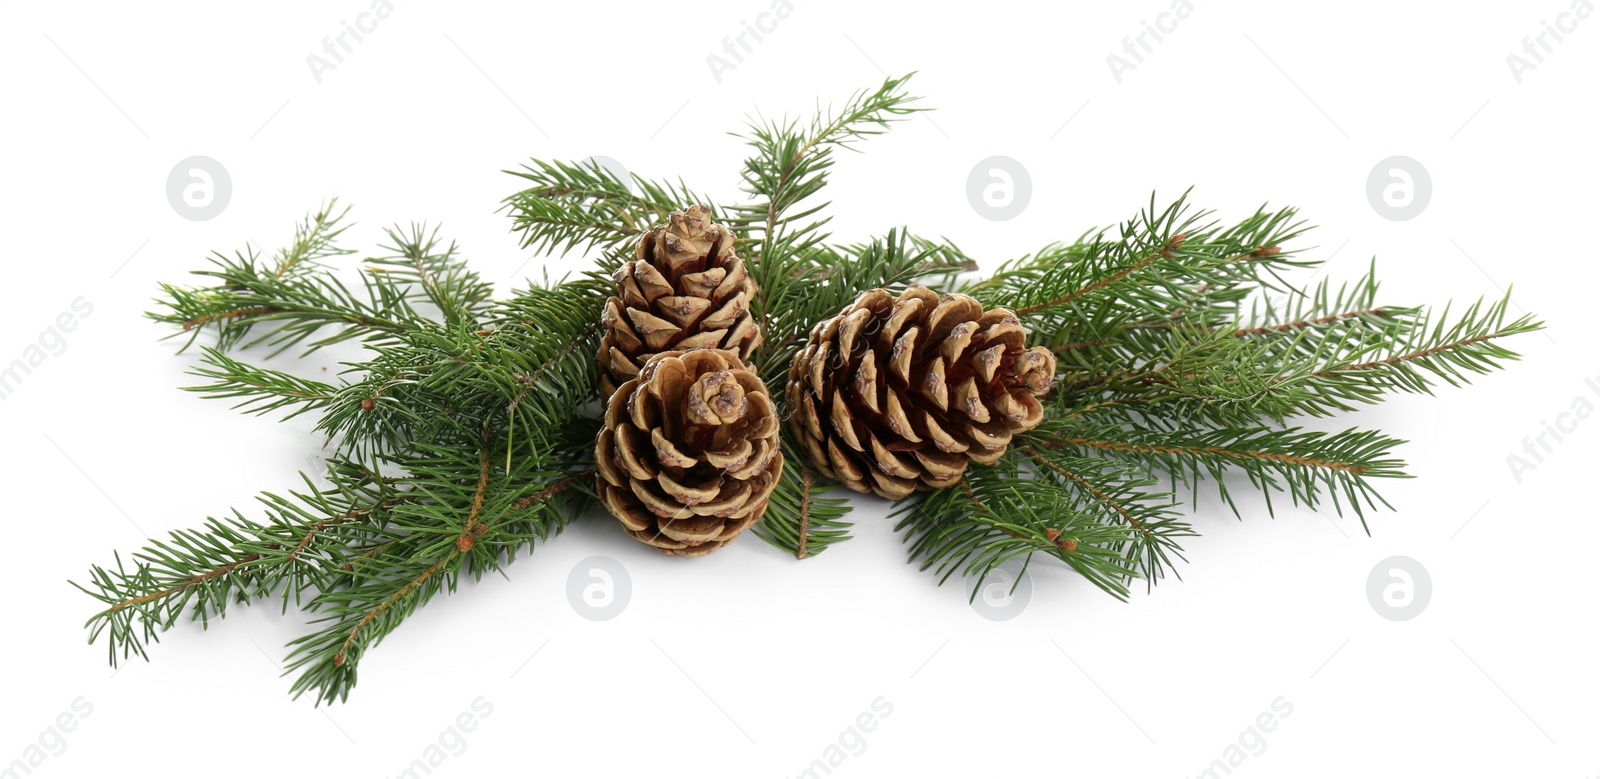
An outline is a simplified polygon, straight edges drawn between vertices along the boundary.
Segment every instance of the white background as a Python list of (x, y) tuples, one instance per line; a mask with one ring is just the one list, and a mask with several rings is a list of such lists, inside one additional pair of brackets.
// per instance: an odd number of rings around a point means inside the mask
[[(6, 1), (0, 7), (0, 220), (5, 236), (0, 364), (18, 357), (79, 296), (94, 307), (65, 345), (0, 403), (5, 511), (0, 769), (21, 757), (81, 695), (92, 708), (32, 776), (97, 776), (141, 766), (170, 776), (399, 775), (481, 695), (493, 710), (433, 774), (799, 776), (880, 695), (894, 708), (833, 775), (1197, 776), (1281, 696), (1294, 708), (1233, 773), (1242, 777), (1600, 775), (1593, 484), (1600, 419), (1586, 419), (1518, 482), (1506, 460), (1580, 398), (1599, 408), (1595, 315), (1595, 85), (1600, 19), (1588, 18), (1517, 84), (1505, 58), (1569, 7), (1568, 1), (1312, 5), (1204, 0), (1118, 85), (1105, 59), (1170, 5), (1160, 0), (1096, 7), (992, 2), (899, 8), (804, 0), (719, 85), (706, 60), (770, 2), (447, 4), (405, 0), (319, 85), (305, 60), (369, 1), (139, 4)], [(928, 114), (840, 159), (831, 191), (837, 236), (853, 240), (900, 225), (953, 239), (990, 265), (1195, 188), (1195, 200), (1233, 219), (1266, 202), (1301, 206), (1334, 278), (1353, 278), (1377, 255), (1390, 303), (1469, 301), (1515, 281), (1514, 303), (1548, 319), (1550, 331), (1514, 339), (1525, 360), (1468, 388), (1400, 398), (1337, 423), (1381, 426), (1402, 438), (1414, 480), (1381, 485), (1397, 511), (1375, 513), (1370, 539), (1353, 519), (1246, 504), (1243, 522), (1202, 498), (1182, 577), (1121, 605), (1063, 571), (1036, 565), (1027, 610), (1007, 623), (980, 618), (962, 590), (910, 567), (880, 503), (859, 501), (855, 539), (801, 564), (751, 537), (701, 560), (665, 559), (595, 516), (497, 577), (432, 602), (367, 658), (351, 702), (322, 710), (289, 699), (277, 666), (303, 621), (268, 604), (238, 610), (208, 631), (183, 623), (144, 661), (113, 672), (80, 627), (96, 604), (66, 584), (113, 554), (292, 484), (320, 443), (308, 425), (248, 417), (178, 390), (192, 361), (142, 316), (161, 281), (178, 282), (211, 251), (282, 244), (296, 220), (335, 193), (357, 205), (349, 245), (373, 253), (383, 224), (438, 220), (501, 291), (528, 275), (583, 266), (522, 251), (497, 205), (518, 183), (500, 171), (530, 158), (613, 157), (645, 177), (677, 177), (730, 202), (744, 148), (726, 133), (755, 111), (792, 115), (911, 69)], [(1013, 156), (1030, 170), (1034, 197), (1020, 218), (996, 223), (977, 216), (964, 193), (969, 170), (989, 155)], [(1368, 205), (1364, 182), (1376, 161), (1400, 153), (1431, 171), (1433, 200), (1417, 219), (1389, 222)], [(222, 161), (234, 182), (231, 204), (210, 222), (181, 219), (164, 195), (168, 171), (191, 154)], [(1398, 553), (1430, 571), (1434, 598), (1418, 619), (1391, 623), (1368, 606), (1365, 580), (1377, 561)], [(634, 596), (620, 618), (591, 623), (567, 605), (567, 574), (590, 555), (612, 556), (630, 572)], [(316, 375), (335, 358), (319, 355), (300, 366)]]

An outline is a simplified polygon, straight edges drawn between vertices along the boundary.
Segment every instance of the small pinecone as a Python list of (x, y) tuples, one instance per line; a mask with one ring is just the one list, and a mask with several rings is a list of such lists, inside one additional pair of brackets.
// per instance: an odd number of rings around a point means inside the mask
[(618, 293), (606, 301), (601, 321), (605, 330), (597, 357), (603, 396), (608, 398), (620, 384), (636, 376), (643, 363), (656, 353), (672, 349), (684, 350), (703, 347), (734, 350), (742, 361), (761, 343), (761, 335), (749, 307), (758, 290), (734, 248), (735, 237), (727, 227), (710, 223), (708, 209), (698, 204), (671, 215), (669, 224), (656, 226), (642, 237), (637, 249), (637, 258), (617, 270)]
[(1055, 373), (1055, 356), (1045, 347), (1024, 348), (1027, 332), (1012, 311), (996, 308), (985, 312), (979, 301), (962, 294), (941, 295), (917, 285), (895, 297), (882, 288), (866, 291), (834, 318), (818, 324), (792, 363), (786, 390), (792, 431), (815, 467), (854, 490), (897, 500), (919, 489), (950, 487), (959, 481), (968, 463), (993, 464), (1004, 454), (1013, 434), (1035, 428), (1044, 418), (1038, 397), (1049, 391)]
[(759, 376), (729, 350), (697, 349), (659, 353), (650, 359), (635, 378), (623, 382), (609, 400), (605, 422), (596, 444), (598, 491), (604, 506), (620, 520), (629, 534), (669, 555), (700, 556), (722, 547), (762, 517), (784, 464), (779, 442), (779, 422), (773, 402)]

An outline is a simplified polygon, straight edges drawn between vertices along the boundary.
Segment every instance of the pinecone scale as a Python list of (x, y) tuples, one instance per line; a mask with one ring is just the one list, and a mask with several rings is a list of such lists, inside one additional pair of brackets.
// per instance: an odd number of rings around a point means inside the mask
[(635, 377), (622, 383), (609, 399), (604, 425), (596, 441), (597, 485), (602, 504), (622, 522), (627, 534), (667, 554), (690, 557), (704, 555), (728, 543), (761, 518), (783, 467), (777, 412), (762, 380), (730, 350), (697, 349), (659, 353), (647, 361)]
[(960, 294), (939, 295), (926, 287), (910, 287), (896, 297), (884, 289), (866, 291), (837, 316), (818, 325), (792, 363), (785, 395), (792, 411), (790, 426), (810, 461), (821, 472), (855, 490), (897, 499), (918, 490), (948, 487), (959, 482), (969, 463), (991, 464), (999, 460), (1015, 434), (1034, 428), (1044, 419), (1039, 397), (1049, 391), (1055, 372), (1055, 356), (1045, 347), (1025, 348), (1027, 332), (1013, 312), (1003, 309), (985, 310), (976, 299)]
[(607, 398), (624, 382), (634, 377), (650, 356), (663, 351), (715, 347), (734, 351), (743, 361), (762, 343), (759, 329), (749, 308), (758, 290), (734, 248), (735, 237), (727, 227), (711, 223), (708, 208), (696, 205), (672, 214), (669, 223), (655, 227), (641, 238), (634, 260), (623, 265), (614, 276), (619, 288), (616, 295), (608, 299), (602, 313), (603, 338), (597, 355), (602, 393)]

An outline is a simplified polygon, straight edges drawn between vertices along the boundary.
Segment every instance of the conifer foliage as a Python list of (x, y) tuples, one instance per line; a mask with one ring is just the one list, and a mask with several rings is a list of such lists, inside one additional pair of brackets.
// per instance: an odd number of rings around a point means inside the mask
[[(621, 344), (605, 308), (645, 237), (691, 206), (727, 228), (755, 295), (747, 296), (752, 335), (736, 338), (737, 357), (769, 388), (775, 419), (791, 419), (786, 393), (791, 367), (818, 325), (869, 300), (963, 294), (975, 311), (1008, 310), (1053, 367), (1053, 383), (1004, 449), (920, 483), (895, 509), (913, 561), (940, 577), (978, 577), (1010, 559), (1057, 561), (1117, 598), (1174, 572), (1192, 528), (1179, 508), (1201, 481), (1211, 481), (1231, 505), (1230, 485), (1358, 515), (1365, 528), (1379, 480), (1404, 476), (1395, 438), (1373, 430), (1311, 431), (1293, 420), (1349, 411), (1394, 392), (1430, 392), (1440, 381), (1455, 386), (1516, 358), (1503, 339), (1542, 327), (1530, 316), (1510, 317), (1505, 298), (1442, 311), (1381, 302), (1374, 271), (1344, 285), (1295, 286), (1294, 276), (1317, 264), (1298, 249), (1306, 228), (1293, 209), (1263, 209), (1230, 224), (1187, 202), (1148, 206), (1127, 222), (1042, 248), (983, 275), (959, 247), (893, 226), (876, 236), (834, 240), (822, 196), (839, 156), (917, 110), (901, 76), (803, 120), (754, 120), (742, 136), (751, 153), (738, 172), (747, 200), (717, 205), (681, 181), (623, 180), (601, 165), (536, 160), (515, 172), (523, 187), (504, 206), (525, 248), (593, 255), (593, 270), (557, 282), (532, 284), (501, 300), (436, 228), (417, 225), (392, 227), (377, 256), (345, 263), (348, 210), (333, 200), (304, 219), (281, 251), (215, 254), (194, 285), (164, 285), (154, 318), (199, 347), (191, 390), (254, 414), (309, 415), (329, 441), (326, 473), (259, 496), (253, 509), (216, 516), (92, 569), (76, 586), (101, 603), (88, 623), (90, 641), (104, 641), (113, 663), (140, 654), (180, 619), (219, 619), (232, 607), (268, 599), (306, 612), (309, 632), (287, 647), (293, 694), (328, 703), (348, 698), (362, 658), (422, 605), (468, 578), (499, 571), (574, 521), (597, 518), (595, 446), (606, 407), (601, 384), (626, 381), (629, 365), (607, 378), (596, 370), (602, 343)], [(812, 557), (849, 538), (848, 502), (785, 423), (780, 428), (764, 515), (751, 532), (797, 558)], [(364, 347), (332, 384), (252, 363), (291, 348), (304, 355), (343, 341)]]

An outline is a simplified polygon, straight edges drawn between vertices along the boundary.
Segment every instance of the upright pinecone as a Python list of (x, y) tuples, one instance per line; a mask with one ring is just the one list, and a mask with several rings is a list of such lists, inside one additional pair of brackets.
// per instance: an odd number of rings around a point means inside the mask
[(783, 467), (776, 410), (761, 379), (731, 350), (666, 351), (651, 358), (635, 378), (625, 381), (609, 399), (605, 424), (595, 443), (599, 494), (605, 507), (620, 520), (629, 534), (669, 555), (700, 556), (722, 547), (761, 518)]
[(866, 290), (837, 316), (816, 326), (792, 363), (786, 390), (792, 431), (817, 469), (853, 489), (895, 499), (918, 490), (951, 486), (959, 481), (969, 461), (991, 465), (1003, 455), (1013, 435), (1039, 425), (1044, 411), (1037, 397), (1047, 393), (1055, 373), (1055, 357), (1046, 347), (1023, 348), (1027, 333), (1013, 312), (999, 308), (986, 311), (976, 299), (960, 294), (939, 295), (918, 285), (895, 297), (883, 289)]
[(617, 270), (618, 293), (607, 301), (600, 321), (605, 329), (598, 355), (602, 394), (607, 398), (623, 383), (637, 375), (641, 365), (652, 355), (669, 349), (718, 348), (733, 350), (742, 361), (761, 343), (760, 331), (748, 308), (758, 290), (734, 249), (735, 236), (726, 226), (711, 224), (707, 207), (695, 205), (671, 215), (669, 224), (657, 226), (643, 236), (637, 248), (637, 259)]

